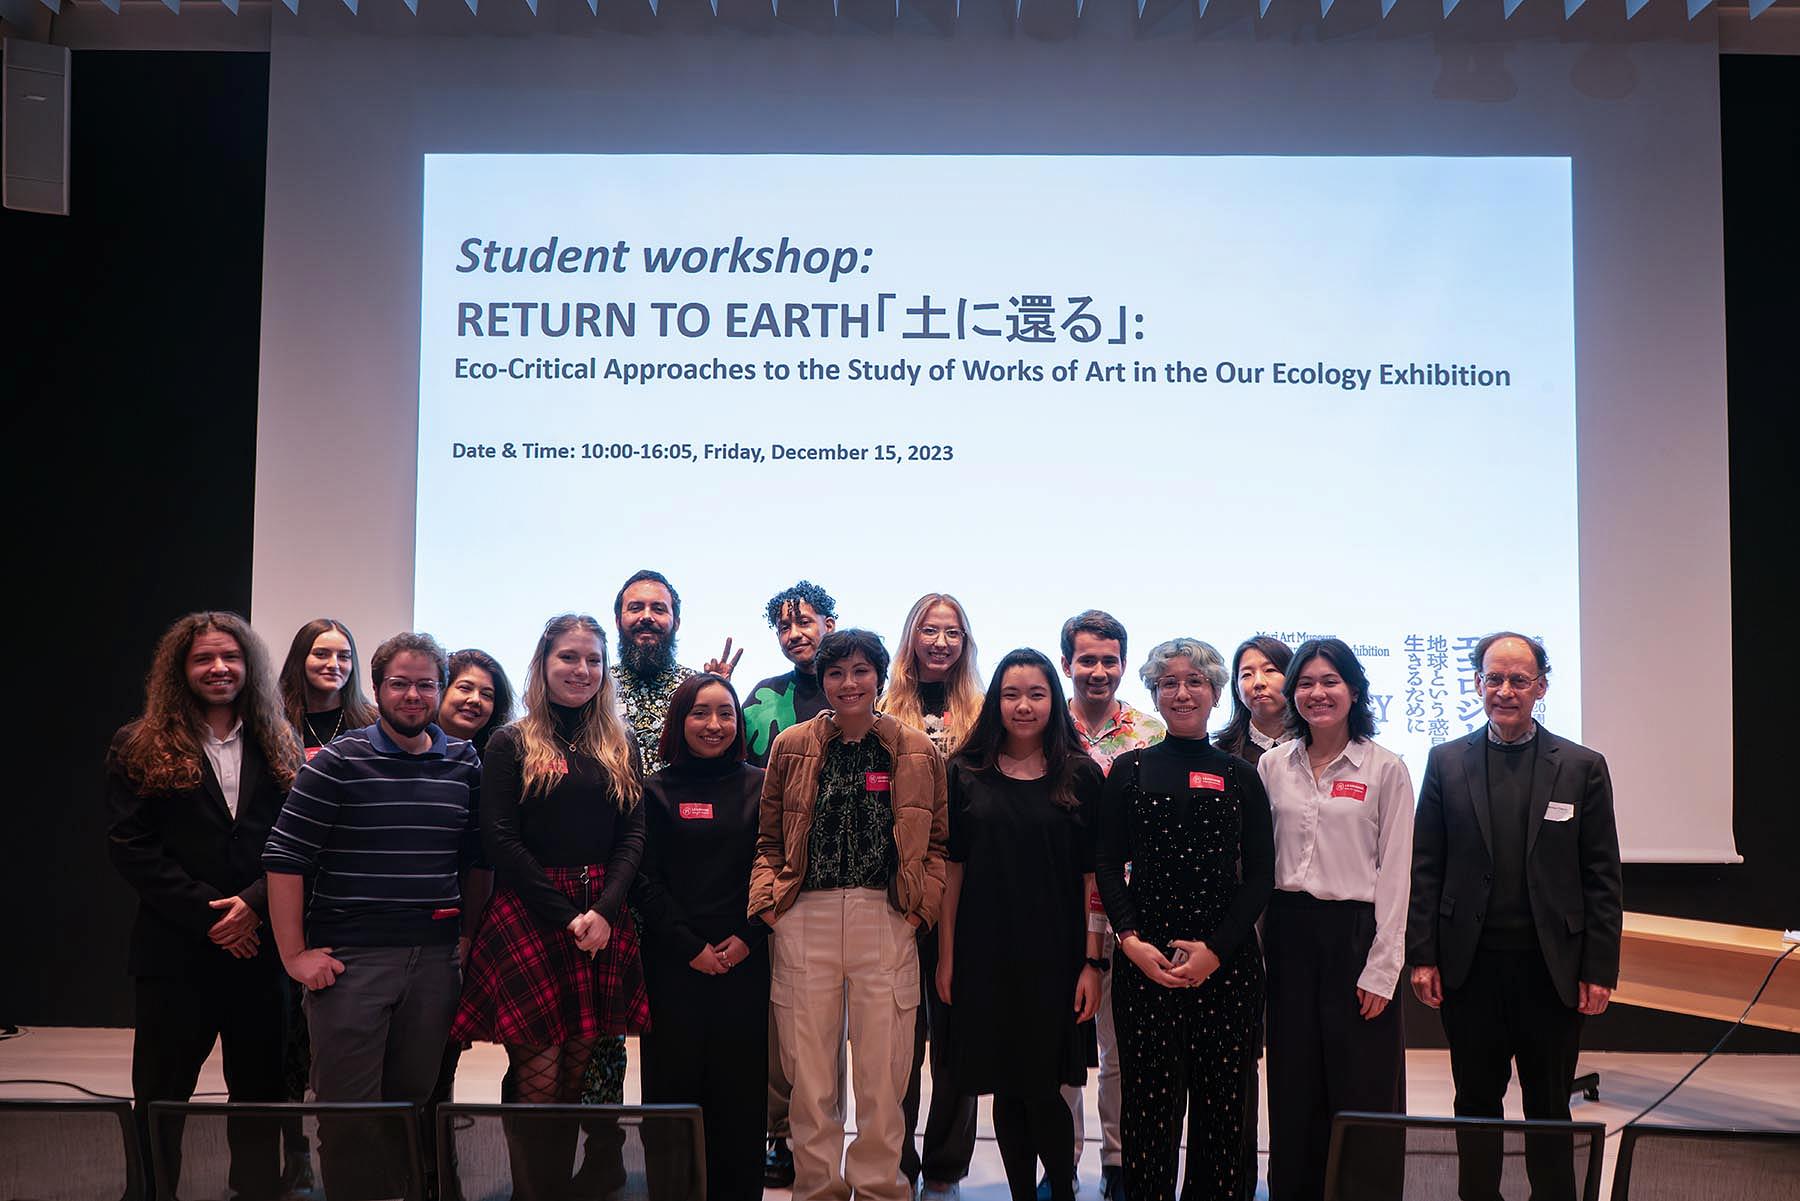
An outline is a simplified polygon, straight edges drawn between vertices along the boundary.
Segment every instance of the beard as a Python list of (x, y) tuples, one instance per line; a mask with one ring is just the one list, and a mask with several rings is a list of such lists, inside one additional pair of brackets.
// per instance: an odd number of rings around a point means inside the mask
[(384, 704), (378, 706), (378, 713), (382, 720), (395, 732), (406, 738), (416, 737), (422, 733), (437, 715), (428, 709), (422, 718), (415, 723), (406, 721)]
[(641, 679), (652, 679), (673, 667), (675, 659), (675, 635), (671, 633), (665, 636), (659, 633), (655, 640), (647, 643), (638, 643), (636, 635), (643, 630), (656, 632), (655, 627), (641, 622), (639, 626), (630, 631), (620, 630), (620, 660), (622, 668)]

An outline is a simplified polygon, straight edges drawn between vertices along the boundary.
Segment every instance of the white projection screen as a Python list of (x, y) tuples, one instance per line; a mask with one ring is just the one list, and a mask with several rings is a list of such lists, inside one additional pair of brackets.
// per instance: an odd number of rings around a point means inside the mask
[[(1017, 644), (1054, 653), (1061, 620), (1090, 605), (1115, 612), (1132, 632), (1132, 666), (1161, 638), (1340, 635), (1364, 656), (1385, 742), (1420, 772), (1429, 746), (1479, 721), (1465, 648), (1503, 625), (1543, 636), (1555, 666), (1543, 721), (1609, 755), (1627, 859), (1731, 861), (1731, 665), (1716, 48), (1707, 19), (1565, 41), (1528, 22), (1461, 43), (1441, 31), (1264, 40), (1244, 21), (1199, 38), (1144, 39), (1121, 17), (1084, 20), (1079, 38), (1032, 41), (968, 18), (951, 38), (915, 29), (577, 35), (581, 6), (544, 25), (447, 16), (385, 36), (323, 9), (274, 19), (254, 618), (272, 644), (321, 613), (345, 619), (364, 645), (407, 625), (495, 652), (520, 679), (543, 618), (573, 607), (606, 616), (619, 583), (639, 566), (665, 571), (683, 592), (680, 659), (695, 666), (736, 638), (744, 683), (785, 668), (760, 612), (769, 595), (805, 576), (837, 596), (841, 618), (895, 639), (909, 603), (928, 590), (964, 600), (985, 666)], [(1675, 661), (1685, 678), (1677, 739), (1662, 698)]]

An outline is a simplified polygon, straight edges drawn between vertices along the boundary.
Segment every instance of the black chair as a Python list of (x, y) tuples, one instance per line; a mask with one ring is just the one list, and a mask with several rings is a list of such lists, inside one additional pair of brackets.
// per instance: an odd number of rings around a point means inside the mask
[(1686, 1201), (1697, 1197), (1712, 1201), (1797, 1201), (1800, 1197), (1800, 1131), (1764, 1131), (1632, 1125), (1622, 1131), (1611, 1196), (1612, 1201)]
[(1605, 1127), (1600, 1123), (1586, 1123), (1426, 1117), (1349, 1112), (1337, 1114), (1333, 1123), (1325, 1185), (1325, 1201), (1514, 1201), (1599, 1201)]
[(418, 1106), (404, 1103), (212, 1104), (156, 1102), (150, 1106), (151, 1158), (158, 1201), (276, 1201), (285, 1195), (281, 1182), (281, 1135), (297, 1122), (318, 1155), (318, 1189), (307, 1194), (309, 1201), (426, 1201)]
[(531, 1201), (538, 1198), (581, 1201), (704, 1201), (706, 1193), (703, 1125), (700, 1108), (689, 1105), (623, 1106), (526, 1104), (512, 1105), (443, 1104), (437, 1109), (439, 1201)]
[(143, 1201), (145, 1175), (129, 1101), (0, 1099), (0, 1198), (13, 1201)]

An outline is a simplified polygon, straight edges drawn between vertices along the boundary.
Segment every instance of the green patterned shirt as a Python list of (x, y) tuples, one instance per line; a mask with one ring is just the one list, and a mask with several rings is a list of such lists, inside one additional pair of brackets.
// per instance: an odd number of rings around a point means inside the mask
[(886, 888), (893, 879), (898, 860), (890, 786), (892, 759), (872, 730), (855, 744), (836, 736), (825, 746), (809, 835), (807, 868), (802, 887), (806, 890), (849, 888)]

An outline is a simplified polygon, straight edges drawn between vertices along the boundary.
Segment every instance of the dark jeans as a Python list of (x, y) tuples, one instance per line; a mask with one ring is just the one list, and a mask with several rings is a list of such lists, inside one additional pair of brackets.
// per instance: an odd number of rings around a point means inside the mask
[[(1526, 1119), (1570, 1121), (1569, 1098), (1577, 1060), (1582, 1014), (1562, 1004), (1539, 950), (1477, 950), (1467, 979), (1457, 989), (1445, 989), (1440, 1013), (1450, 1050), (1457, 1117), (1502, 1118), (1503, 1100), (1516, 1061)], [(1525, 1157), (1532, 1201), (1572, 1201), (1576, 1194), (1572, 1140), (1565, 1136), (1537, 1136), (1526, 1139)], [(1459, 1134), (1459, 1193), (1463, 1201), (1499, 1201), (1502, 1169), (1502, 1143), (1495, 1134)]]
[[(903, 1102), (906, 1130), (901, 1159), (901, 1172), (916, 1185), (921, 1177), (935, 1183), (958, 1183), (968, 1174), (976, 1137), (977, 1098), (959, 1095), (949, 1048), (949, 1011), (936, 994), (935, 981), (938, 953), (936, 932), (920, 927), (917, 937), (922, 1002), (917, 1011), (912, 1069)], [(915, 1140), (921, 1097), (921, 1075), (929, 1041), (933, 1093), (923, 1136), (923, 1155), (916, 1149)]]
[[(339, 947), (332, 953), (346, 968), (329, 988), (308, 991), (305, 1002), (312, 1045), (312, 1089), (319, 1102), (404, 1101), (425, 1105), (437, 1083), (462, 979), (453, 943), (410, 947)], [(335, 1201), (402, 1195), (396, 1176), (405, 1161), (399, 1148), (386, 1145), (381, 1129), (363, 1121), (320, 1121), (320, 1168), (327, 1195)]]

